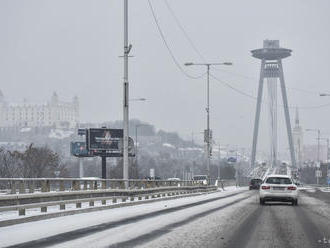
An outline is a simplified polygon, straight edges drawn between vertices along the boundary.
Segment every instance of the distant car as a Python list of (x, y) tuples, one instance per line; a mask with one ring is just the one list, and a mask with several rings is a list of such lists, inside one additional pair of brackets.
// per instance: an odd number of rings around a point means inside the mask
[(147, 176), (144, 178), (147, 180), (160, 180), (162, 179), (158, 176), (153, 177)]
[(268, 175), (264, 181), (260, 186), (259, 194), (260, 204), (264, 205), (266, 201), (270, 201), (291, 202), (293, 206), (294, 205), (298, 205), (298, 193), (297, 184), (296, 186), (290, 176), (284, 175)]
[(250, 180), (249, 186), (249, 190), (255, 189), (259, 189), (261, 184), (262, 184), (262, 179), (258, 178), (254, 178)]
[(233, 157), (229, 157), (227, 160), (227, 162), (231, 164), (232, 163), (236, 163), (237, 162), (237, 158)]
[(206, 185), (208, 184), (208, 176), (206, 175), (195, 175), (194, 177), (193, 175), (193, 180), (196, 181), (201, 184)]
[(166, 180), (171, 181), (181, 181), (181, 179), (179, 178), (169, 178)]
[(299, 181), (294, 181), (294, 184), (298, 186), (299, 187), (303, 186), (303, 184)]

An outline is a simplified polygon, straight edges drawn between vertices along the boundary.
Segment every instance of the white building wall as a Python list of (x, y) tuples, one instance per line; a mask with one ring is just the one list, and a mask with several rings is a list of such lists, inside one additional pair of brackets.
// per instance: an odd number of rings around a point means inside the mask
[(53, 94), (51, 101), (45, 104), (34, 104), (25, 102), (17, 104), (12, 103), (8, 103), (3, 100), (0, 104), (0, 127), (45, 127), (68, 128), (72, 128), (76, 127), (79, 120), (79, 103), (76, 96), (72, 102), (62, 102), (58, 100), (56, 93)]

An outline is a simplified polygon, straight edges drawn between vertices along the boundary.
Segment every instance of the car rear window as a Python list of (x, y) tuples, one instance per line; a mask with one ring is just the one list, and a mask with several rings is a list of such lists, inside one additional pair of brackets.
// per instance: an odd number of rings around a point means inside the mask
[(271, 184), (292, 184), (292, 183), (291, 179), (287, 178), (277, 177), (269, 177), (268, 179), (267, 177), (266, 183)]

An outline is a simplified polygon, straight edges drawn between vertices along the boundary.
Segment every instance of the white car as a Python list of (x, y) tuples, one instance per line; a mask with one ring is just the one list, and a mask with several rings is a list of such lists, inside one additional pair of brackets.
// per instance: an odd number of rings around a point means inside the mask
[(292, 202), (292, 205), (298, 205), (298, 191), (297, 187), (294, 183), (290, 176), (284, 175), (268, 175), (260, 186), (259, 194), (260, 202), (261, 205), (264, 205), (266, 201), (275, 201), (288, 202)]
[(169, 178), (166, 180), (171, 181), (181, 181), (181, 179), (179, 178)]

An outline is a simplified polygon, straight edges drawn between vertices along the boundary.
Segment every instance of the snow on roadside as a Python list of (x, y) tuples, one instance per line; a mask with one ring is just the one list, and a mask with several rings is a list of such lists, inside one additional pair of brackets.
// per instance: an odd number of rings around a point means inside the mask
[[(109, 247), (109, 245), (115, 245), (118, 243), (133, 239), (138, 238), (144, 235), (149, 234), (156, 230), (166, 230), (167, 226), (172, 224), (191, 219), (194, 219), (194, 215), (195, 216), (209, 210), (218, 208), (224, 206), (233, 201), (246, 196), (241, 194), (235, 196), (211, 202), (205, 204), (184, 209), (170, 213), (163, 214), (154, 218), (149, 218), (141, 220), (137, 222), (131, 223), (102, 231), (94, 234), (90, 236), (83, 237), (78, 239), (54, 246), (55, 247), (70, 247), (72, 248), (77, 247), (81, 247), (84, 245), (96, 247)], [(168, 205), (164, 205), (163, 208), (168, 208)], [(231, 207), (227, 209), (232, 209)]]
[[(214, 198), (233, 194), (235, 191), (234, 189), (223, 192), (218, 192), (207, 194), (202, 194), (197, 196), (154, 202), (138, 205), (99, 211), (61, 217), (33, 222), (14, 225), (0, 228), (0, 235), (1, 245), (7, 246), (38, 239), (44, 238), (58, 234), (67, 232), (95, 225), (103, 224), (103, 223), (122, 220), (134, 216), (153, 212), (168, 208), (176, 207), (181, 205)], [(236, 191), (245, 191), (241, 188), (237, 188)], [(227, 198), (220, 200), (225, 202)], [(17, 237), (14, 239), (11, 237)]]
[(326, 193), (330, 193), (330, 187), (320, 187), (319, 190)]
[(312, 197), (308, 196), (305, 194), (303, 194), (303, 195), (299, 197), (300, 199), (298, 200), (302, 203), (305, 203), (304, 206), (305, 207), (316, 213), (329, 219), (330, 219), (330, 213), (329, 204), (319, 199)]

